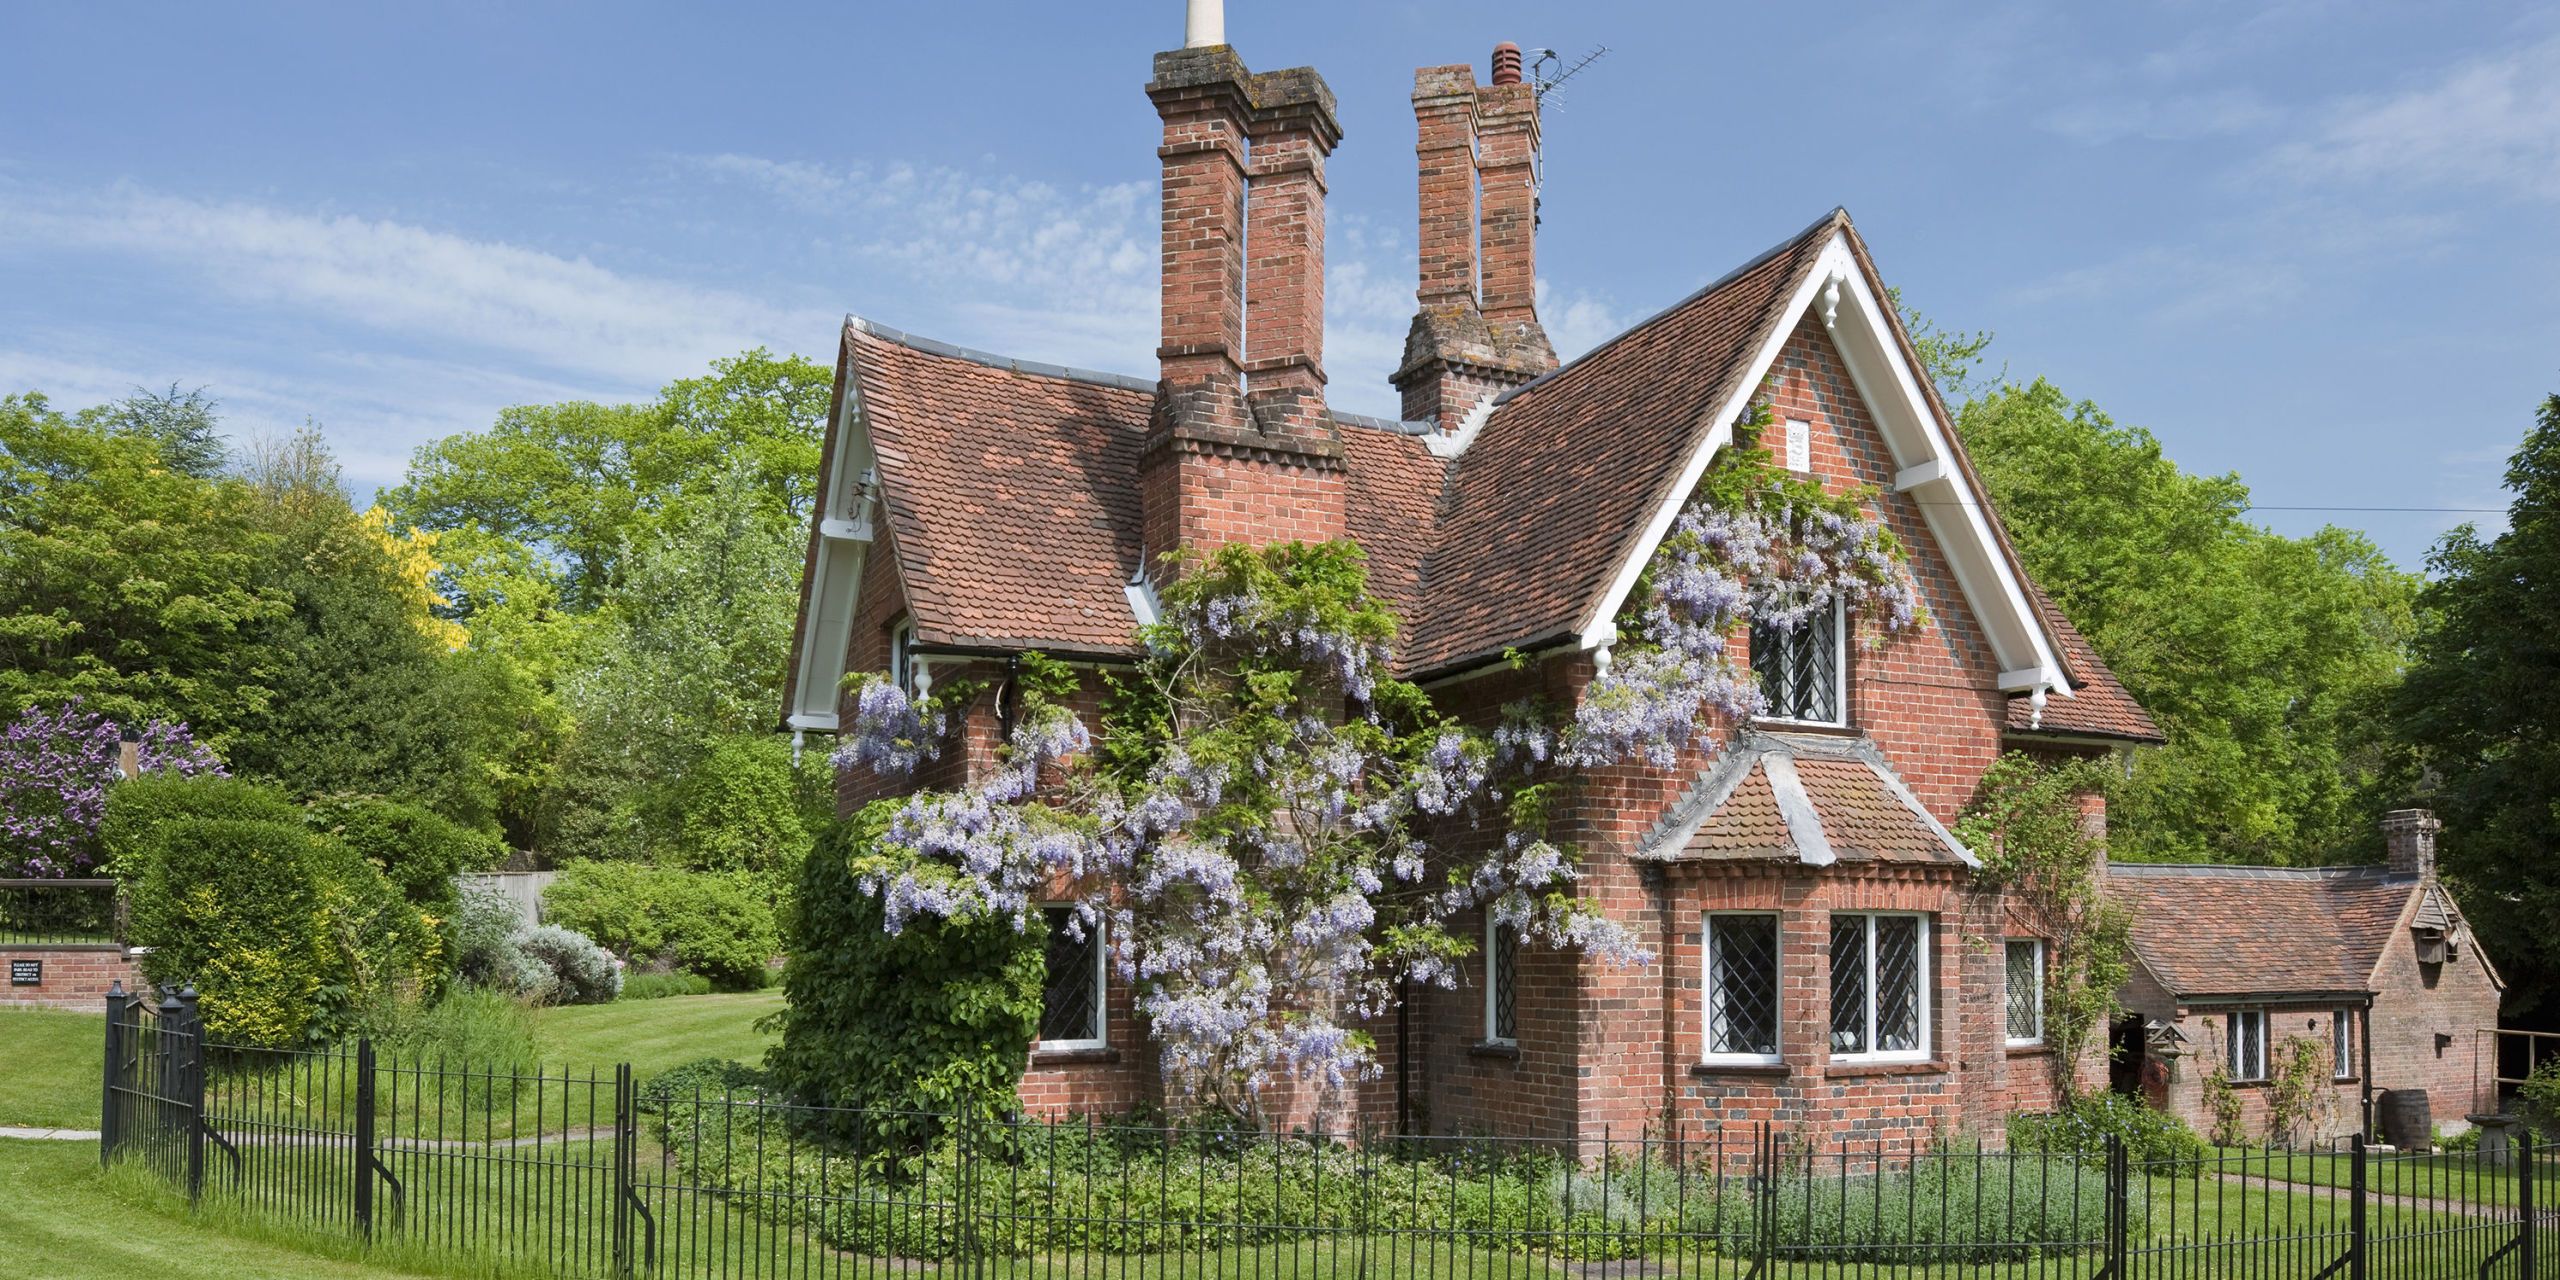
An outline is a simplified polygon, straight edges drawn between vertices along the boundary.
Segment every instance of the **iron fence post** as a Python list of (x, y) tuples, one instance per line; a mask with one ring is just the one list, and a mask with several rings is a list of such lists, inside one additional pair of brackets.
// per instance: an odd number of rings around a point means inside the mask
[(203, 1182), (204, 1144), (207, 1124), (205, 1114), (205, 1046), (197, 1008), (198, 994), (192, 985), (182, 987), (175, 998), (180, 1012), (181, 1039), (178, 1047), (182, 1057), (181, 1075), (175, 1087), (186, 1111), (187, 1145), (187, 1193), (191, 1204), (200, 1200)]
[(2351, 1152), (2349, 1271), (2350, 1280), (2367, 1280), (2368, 1195), (2369, 1189), (2367, 1135), (2360, 1131), (2354, 1136)]
[(351, 1200), (356, 1229), (365, 1240), (371, 1241), (374, 1234), (374, 1168), (377, 1137), (376, 1057), (373, 1043), (368, 1036), (358, 1040), (356, 1059), (353, 1178)]
[(105, 998), (107, 1017), (104, 1034), (100, 1130), (100, 1154), (103, 1167), (111, 1163), (119, 1138), (116, 1097), (123, 1051), (121, 1032), (126, 996), (119, 979), (113, 983)]
[[(2129, 1155), (2120, 1135), (2110, 1133), (2105, 1140), (2105, 1210), (2102, 1228), (2104, 1235), (2104, 1264), (2100, 1275), (2112, 1279), (2124, 1276), (2129, 1254)], [(2043, 1157), (2049, 1163), (2052, 1155), (2048, 1150)]]
[(2534, 1168), (2535, 1156), (2532, 1126), (2519, 1126), (2516, 1136), (2519, 1173), (2518, 1186), (2518, 1200), (2520, 1213), (2519, 1276), (2536, 1277), (2538, 1216), (2535, 1204)]
[(630, 1204), (635, 1177), (634, 1160), (632, 1075), (629, 1062), (616, 1064), (614, 1080), (615, 1093), (612, 1149), (613, 1177), (611, 1224), (614, 1273), (621, 1278), (633, 1276), (632, 1248), (633, 1222)]

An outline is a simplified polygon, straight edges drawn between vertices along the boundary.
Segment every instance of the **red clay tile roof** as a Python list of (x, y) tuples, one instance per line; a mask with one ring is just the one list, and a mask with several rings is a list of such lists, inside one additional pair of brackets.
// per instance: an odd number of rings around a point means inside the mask
[(2007, 711), (2007, 729), (2013, 734), (2119, 738), (2134, 742), (2164, 742), (2164, 734), (2121, 684), (2086, 639), (2040, 587), (2030, 586), (2035, 602), (2063, 648), (2062, 661), (2077, 681), (2073, 697), (2049, 696), (2039, 724), (2029, 697), (2012, 698)]
[[(1421, 572), (1435, 533), (1435, 510), (1446, 474), (1446, 463), (1431, 454), (1416, 435), (1364, 426), (1338, 416), (1344, 449), (1349, 535), (1366, 554), (1371, 592), (1394, 612), (1408, 630), (1425, 614)], [(1410, 635), (1399, 637), (1398, 651), (1408, 648)]]
[(1747, 773), (1728, 798), (1712, 812), (1683, 848), (1688, 857), (1717, 858), (1795, 858), (1796, 850), (1766, 774), (1755, 766)]
[(2294, 868), (2116, 863), (2109, 867), (2106, 887), (2133, 911), (2133, 948), (2146, 967), (2175, 994), (2185, 998), (2244, 997), (2368, 991), (2371, 973), (2411, 896), (2423, 883), (2415, 876), (2393, 876), (2380, 867)]
[(1429, 607), (1402, 659), (1410, 669), (1425, 673), (1573, 632), (1618, 570), (1715, 423), (1710, 418), (1748, 374), (1755, 352), (1843, 219), (1836, 213), (1705, 289), (1501, 402), (1455, 466), (1436, 550), (1425, 562)]
[[(1707, 434), (1787, 302), (1833, 234), (1847, 234), (1863, 268), (1867, 259), (1844, 212), (1836, 211), (1723, 279), (1501, 401), (1456, 463), (1443, 462), (1395, 425), (1340, 415), (1351, 534), (1369, 553), (1374, 590), (1404, 621), (1397, 666), (1413, 676), (1455, 669), (1570, 635), (1584, 620)], [(922, 643), (998, 650), (1031, 647), (1096, 656), (1131, 653), (1133, 619), (1124, 588), (1141, 555), (1137, 459), (1152, 400), (1152, 382), (1015, 362), (848, 322), (846, 372), (879, 458), (883, 506)], [(2081, 696), (2048, 699), (2043, 731), (2157, 741), (2157, 731), (2058, 613), (2047, 607)], [(2022, 698), (2011, 708), (2011, 729), (2026, 733), (2029, 713)]]
[[(1963, 865), (1969, 855), (1919, 804), (1873, 745), (1862, 738), (1753, 732), (1741, 735), (1703, 771), (1685, 796), (1640, 844), (1649, 858), (1674, 861), (1754, 859), (1855, 862), (1870, 861)], [(1789, 819), (1790, 809), (1819, 839), (1808, 841)]]
[(1004, 368), (890, 339), (857, 325), (846, 330), (855, 383), (878, 459), (882, 494), (919, 642), (996, 649), (1040, 647), (1069, 652), (1118, 653), (1132, 650), (1133, 615), (1124, 589), (1140, 560), (1137, 456), (1152, 402), (1153, 391)]

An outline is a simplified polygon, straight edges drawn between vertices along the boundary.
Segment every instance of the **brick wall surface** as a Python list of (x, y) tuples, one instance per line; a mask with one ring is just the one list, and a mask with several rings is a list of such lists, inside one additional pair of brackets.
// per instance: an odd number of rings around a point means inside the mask
[[(1587, 1142), (1657, 1128), (1772, 1120), (1809, 1139), (1973, 1133), (1997, 1142), (2005, 1114), (2053, 1105), (2052, 1063), (2044, 1051), (2006, 1046), (2003, 940), (2019, 932), (2006, 900), (1964, 872), (1948, 868), (1654, 867), (1629, 855), (1708, 760), (1695, 756), (1668, 770), (1627, 767), (1589, 772), (1553, 812), (1550, 835), (1582, 857), (1581, 893), (1644, 937), (1655, 961), (1637, 967), (1529, 948), (1520, 955), (1517, 1047), (1485, 1044), (1482, 957), (1470, 962), (1455, 989), (1413, 991), (1402, 1014), (1371, 1028), (1379, 1043), (1380, 1077), (1357, 1090), (1359, 1122), (1443, 1133), (1502, 1133)], [(1852, 726), (1872, 737), (1928, 810), (1951, 824), (2000, 750), (2006, 699), (1996, 687), (1997, 663), (1919, 509), (1891, 489), (1896, 464), (1824, 331), (1809, 318), (1787, 340), (1771, 381), (1774, 416), (1810, 423), (1813, 469), (1834, 492), (1866, 486), (1874, 508), (1906, 545), (1932, 624), (1879, 645), (1855, 645), (1849, 672)], [(1337, 536), (1343, 526), (1340, 475), (1326, 460), (1202, 447), (1195, 439), (1160, 441), (1143, 477), (1148, 549)], [(1828, 928), (1833, 911), (1919, 911), (1931, 918), (1931, 1053), (1924, 1063), (1833, 1062), (1828, 1050)], [(1701, 929), (1708, 910), (1771, 910), (1782, 914), (1783, 1061), (1775, 1071), (1702, 1070)], [(1108, 1112), (1161, 1100), (1152, 1050), (1118, 989), (1112, 993), (1114, 1052), (1089, 1061), (1039, 1061), (1023, 1084), (1025, 1105), (1041, 1113)], [(1504, 704), (1532, 694), (1568, 706), (1595, 672), (1590, 655), (1573, 653), (1435, 688), (1438, 703), (1473, 723), (1491, 724)], [(850, 667), (878, 668), (897, 607), (867, 585)], [(968, 748), (941, 767), (953, 771), (992, 761), (993, 711), (982, 704), (967, 720)], [(1442, 834), (1463, 854), (1499, 837), (1487, 828)], [(2102, 1059), (2074, 1064), (2082, 1081), (2104, 1080)]]
[(32, 986), (0, 985), (0, 1006), (60, 1008), (83, 1011), (103, 1011), (105, 995), (113, 983), (121, 982), (127, 991), (139, 990), (144, 984), (132, 955), (120, 948), (92, 946), (0, 946), (0, 960), (34, 960), (42, 962), (41, 982)]

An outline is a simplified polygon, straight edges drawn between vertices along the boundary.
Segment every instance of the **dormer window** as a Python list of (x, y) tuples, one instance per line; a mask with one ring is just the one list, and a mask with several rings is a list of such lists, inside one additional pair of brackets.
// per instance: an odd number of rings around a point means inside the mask
[(1828, 608), (1818, 609), (1790, 628), (1755, 621), (1750, 636), (1750, 658), (1761, 691), (1768, 701), (1768, 719), (1825, 725), (1846, 724), (1845, 656), (1842, 606), (1836, 598)]

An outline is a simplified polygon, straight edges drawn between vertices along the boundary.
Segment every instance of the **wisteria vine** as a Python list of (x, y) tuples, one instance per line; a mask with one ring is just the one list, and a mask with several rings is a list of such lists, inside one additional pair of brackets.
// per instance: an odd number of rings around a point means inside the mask
[[(1400, 982), (1455, 988), (1472, 945), (1451, 923), (1479, 910), (1532, 945), (1574, 949), (1616, 965), (1651, 962), (1635, 934), (1574, 893), (1574, 858), (1545, 836), (1543, 810), (1568, 771), (1638, 760), (1660, 767), (1713, 747), (1718, 729), (1765, 706), (1727, 642), (1750, 619), (1790, 628), (1837, 599), (1888, 635), (1926, 620), (1894, 536), (1862, 511), (1863, 494), (1831, 495), (1737, 447), (1710, 475), (1655, 554), (1622, 618), (1614, 659), (1568, 712), (1514, 705), (1495, 726), (1459, 724), (1390, 672), (1394, 619), (1367, 594), (1361, 553), (1348, 543), (1224, 549), (1195, 561), (1163, 592), (1161, 621), (1140, 630), (1146, 654), (1132, 677), (1109, 677), (1099, 739), (1075, 710), (1080, 681), (1062, 665), (1026, 654), (1013, 678), (1013, 724), (996, 768), (962, 788), (910, 794), (879, 844), (854, 869), (895, 933), (918, 916), (1008, 918), (1028, 930), (1045, 902), (1075, 902), (1072, 929), (1099, 929), (1175, 1080), (1198, 1102), (1251, 1114), (1275, 1080), (1312, 1081), (1328, 1094), (1377, 1070), (1365, 1022), (1393, 1008)], [(863, 675), (837, 765), (903, 777), (939, 750), (942, 725), (966, 694), (914, 700), (883, 676)]]

